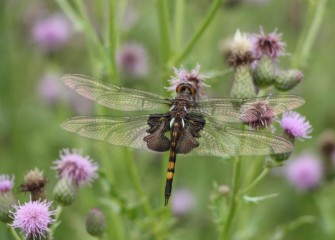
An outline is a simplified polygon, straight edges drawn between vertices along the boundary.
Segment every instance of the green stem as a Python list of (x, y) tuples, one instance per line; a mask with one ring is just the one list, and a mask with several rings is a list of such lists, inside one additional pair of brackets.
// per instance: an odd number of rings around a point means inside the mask
[(188, 55), (194, 46), (200, 38), (211, 22), (214, 18), (216, 14), (222, 3), (222, 0), (214, 0), (207, 14), (207, 15), (202, 23), (191, 39), (188, 43), (184, 50), (182, 51), (170, 65), (173, 66), (179, 65)]
[(48, 235), (49, 235), (49, 239), (54, 239), (54, 234), (60, 223), (59, 221), (61, 214), (63, 210), (63, 207), (60, 205), (58, 205), (55, 211), (55, 216), (54, 223), (50, 228)]
[(237, 197), (238, 198), (243, 195), (247, 193), (254, 187), (261, 182), (268, 173), (269, 172), (269, 168), (266, 168), (266, 166), (263, 170), (258, 176), (249, 186), (242, 190), (238, 192)]
[(237, 195), (240, 183), (241, 162), (241, 158), (240, 156), (236, 156), (234, 160), (233, 178), (232, 181), (232, 193), (230, 201), (230, 204), (227, 217), (224, 223), (220, 238), (221, 239), (226, 240), (224, 239), (229, 239), (228, 234), (229, 236), (229, 231), (232, 224), (232, 222), (234, 218), (237, 206), (238, 198), (237, 200)]
[[(302, 42), (301, 51), (297, 51), (296, 55), (292, 59), (292, 66), (295, 68), (302, 67), (300, 66), (305, 67), (309, 57), (313, 44), (314, 43), (319, 29), (323, 19), (327, 3), (328, 0), (319, 0), (316, 8), (315, 11), (311, 24), (308, 24), (308, 21), (305, 21), (306, 23), (305, 27), (307, 28), (303, 31), (299, 41), (297, 42), (299, 43), (298, 48), (301, 43)], [(310, 9), (314, 9), (313, 2), (310, 2)]]
[(116, 55), (117, 40), (117, 36), (115, 20), (115, 0), (110, 0), (109, 5), (109, 16), (108, 20), (109, 30), (108, 28), (109, 36), (109, 42), (108, 46), (109, 50), (110, 65), (109, 68), (110, 68), (108, 72), (112, 73), (111, 74), (112, 84), (117, 84), (119, 83), (117, 67), (116, 62), (115, 53)]
[[(138, 171), (136, 167), (134, 162), (133, 157), (130, 151), (126, 149), (125, 152), (125, 162), (126, 160), (127, 169), (130, 175), (131, 180), (137, 194), (137, 195), (142, 203), (143, 210), (148, 217), (154, 220), (155, 214), (146, 196), (141, 183)], [(157, 221), (153, 221), (153, 226), (152, 233), (157, 236), (156, 237), (155, 239), (164, 239), (158, 234), (159, 229)]]
[(10, 232), (15, 240), (23, 240), (21, 238), (18, 234), (13, 227), (8, 227)]
[(177, 53), (180, 49), (182, 44), (183, 35), (184, 23), (184, 16), (185, 0), (175, 0), (175, 20), (174, 18), (175, 26), (175, 50)]
[(168, 5), (167, 0), (157, 0), (157, 12), (159, 20), (160, 38), (161, 43), (162, 59), (163, 60), (162, 64), (165, 68), (170, 56), (171, 49), (170, 38), (170, 31), (169, 16)]

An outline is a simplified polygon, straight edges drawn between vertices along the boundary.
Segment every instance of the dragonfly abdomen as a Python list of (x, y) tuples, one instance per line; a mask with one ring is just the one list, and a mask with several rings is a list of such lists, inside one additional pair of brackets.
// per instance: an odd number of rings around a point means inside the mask
[(170, 154), (167, 172), (165, 190), (165, 207), (168, 203), (168, 201), (171, 195), (173, 179), (175, 170), (176, 156), (176, 149), (178, 142), (183, 130), (183, 121), (181, 118), (177, 118), (172, 120), (173, 121), (171, 129), (171, 139)]

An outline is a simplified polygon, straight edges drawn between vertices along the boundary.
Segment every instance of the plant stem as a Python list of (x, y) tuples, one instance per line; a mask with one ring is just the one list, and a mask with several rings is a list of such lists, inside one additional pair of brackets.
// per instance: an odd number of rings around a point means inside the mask
[(234, 160), (233, 178), (232, 181), (232, 193), (230, 201), (230, 204), (227, 217), (224, 223), (220, 238), (221, 239), (226, 240), (224, 239), (229, 239), (228, 237), (230, 228), (232, 224), (232, 222), (234, 218), (237, 206), (238, 198), (237, 200), (237, 195), (240, 183), (241, 162), (241, 158), (240, 156), (236, 156)]
[(55, 211), (55, 216), (54, 223), (50, 228), (48, 235), (49, 235), (49, 239), (54, 239), (53, 237), (56, 230), (60, 223), (59, 224), (59, 219), (61, 214), (63, 210), (63, 207), (60, 205), (58, 205)]
[(184, 16), (185, 0), (175, 0), (175, 17), (174, 21), (175, 25), (175, 50), (176, 52), (180, 51), (180, 50), (182, 43), (183, 34), (184, 24)]
[[(297, 68), (301, 67), (305, 67), (309, 57), (313, 43), (314, 43), (319, 29), (323, 19), (327, 3), (328, 0), (319, 0), (316, 8), (315, 11), (311, 24), (310, 25), (308, 21), (304, 21), (306, 22), (305, 28), (302, 32), (300, 39), (298, 42), (298, 47), (301, 51), (297, 50), (295, 55), (292, 59), (292, 67)], [(315, 4), (314, 3), (310, 1), (310, 8), (312, 11), (315, 7), (311, 4)], [(300, 48), (300, 44), (302, 44), (301, 48)], [(309, 18), (309, 13), (308, 16)]]
[(188, 55), (194, 46), (200, 38), (211, 22), (216, 14), (221, 5), (222, 1), (223, 0), (214, 0), (205, 18), (200, 26), (191, 39), (188, 43), (184, 50), (178, 55), (174, 61), (172, 61), (170, 65), (173, 66), (179, 65)]
[(249, 186), (242, 190), (238, 192), (237, 197), (238, 198), (243, 195), (247, 193), (260, 182), (261, 182), (268, 173), (269, 172), (269, 168), (265, 167), (263, 170), (258, 176)]
[(112, 78), (111, 77), (112, 81), (113, 84), (117, 84), (119, 83), (118, 74), (116, 63), (116, 58), (115, 58), (117, 42), (117, 36), (115, 20), (115, 0), (110, 0), (109, 3), (109, 13), (108, 22), (109, 30), (108, 28), (109, 36), (109, 42), (108, 46), (109, 50), (109, 57), (110, 61), (109, 72)]
[(11, 234), (15, 240), (23, 240), (21, 238), (15, 230), (14, 228), (9, 226), (10, 227), (8, 227)]
[(166, 67), (166, 65), (170, 57), (171, 46), (170, 41), (170, 33), (169, 14), (167, 0), (157, 0), (157, 12), (159, 20), (160, 37), (162, 54), (162, 66)]

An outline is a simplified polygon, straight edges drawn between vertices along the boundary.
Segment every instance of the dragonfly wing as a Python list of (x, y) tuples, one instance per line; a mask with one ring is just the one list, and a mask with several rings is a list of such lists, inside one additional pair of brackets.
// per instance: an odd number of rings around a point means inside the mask
[(143, 139), (149, 134), (145, 131), (149, 128), (147, 121), (149, 116), (145, 115), (146, 116), (132, 117), (74, 117), (61, 124), (62, 128), (70, 132), (76, 133), (84, 137), (94, 139), (101, 140), (114, 145), (129, 147), (143, 150), (152, 152), (152, 150), (148, 149), (147, 144)]
[(106, 107), (117, 110), (126, 111), (168, 111), (171, 105), (171, 101), (157, 95), (144, 91), (132, 89), (125, 88), (106, 83), (98, 82), (98, 81), (86, 76), (74, 74), (65, 75), (61, 78), (67, 86), (75, 90), (79, 94), (100, 104)]
[(287, 140), (279, 136), (259, 131), (247, 130), (228, 127), (210, 123), (207, 122), (204, 128), (200, 133), (201, 137), (198, 139), (199, 143), (199, 146), (191, 151), (189, 155), (202, 156), (211, 156), (226, 157), (238, 155), (251, 156), (277, 154), (291, 152), (293, 149), (293, 145)]
[(305, 103), (304, 99), (298, 96), (292, 95), (278, 95), (280, 96), (268, 97), (264, 97), (245, 99), (216, 98), (200, 100), (195, 105), (195, 107), (192, 111), (208, 116), (212, 118), (217, 121), (226, 122), (241, 122), (241, 117), (245, 112), (247, 110), (251, 108), (256, 104), (263, 102), (271, 107), (273, 111), (273, 116), (276, 116), (290, 110), (297, 108), (301, 106)]

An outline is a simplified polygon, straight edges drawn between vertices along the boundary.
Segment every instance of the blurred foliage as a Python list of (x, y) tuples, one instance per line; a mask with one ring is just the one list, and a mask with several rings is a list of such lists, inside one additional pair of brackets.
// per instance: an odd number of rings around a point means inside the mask
[[(56, 182), (55, 173), (51, 168), (52, 161), (56, 160), (61, 148), (82, 148), (86, 154), (99, 163), (106, 176), (93, 184), (92, 188), (81, 189), (76, 204), (65, 209), (60, 227), (56, 233), (55, 239), (91, 239), (84, 229), (86, 215), (92, 207), (101, 206), (108, 217), (109, 234), (121, 236), (125, 239), (150, 239), (150, 233), (142, 234), (153, 224), (157, 224), (157, 228), (168, 228), (167, 236), (172, 235), (171, 239), (215, 239), (218, 233), (209, 205), (213, 182), (230, 185), (232, 162), (213, 158), (178, 158), (174, 188), (186, 188), (193, 192), (196, 199), (196, 207), (184, 217), (173, 217), (169, 209), (163, 209), (163, 190), (167, 156), (133, 151), (128, 153), (122, 148), (83, 138), (63, 131), (59, 123), (70, 117), (77, 115), (68, 98), (52, 104), (46, 102), (40, 95), (38, 90), (41, 79), (47, 73), (63, 74), (68, 73), (79, 73), (108, 80), (108, 75), (98, 56), (92, 52), (91, 42), (85, 37), (86, 33), (77, 28), (69, 41), (56, 51), (44, 52), (32, 39), (31, 30), (34, 22), (40, 17), (61, 11), (56, 1), (29, 1), (0, 1), (0, 166), (0, 174), (14, 174), (16, 178), (16, 194), (25, 172), (36, 167), (43, 169), (48, 181), (47, 190), (49, 197)], [(272, 174), (252, 192), (252, 196), (277, 194), (279, 195), (256, 204), (250, 202), (242, 203), (243, 212), (235, 219), (233, 231), (236, 239), (333, 239), (335, 235), (335, 211), (333, 201), (334, 187), (333, 183), (309, 193), (299, 193), (280, 176)], [(261, 25), (267, 33), (277, 28), (287, 43), (287, 51), (293, 55), (299, 47), (299, 37), (306, 24), (310, 24), (308, 3), (315, 4), (319, 1), (286, 0), (252, 1), (245, 0), (235, 4), (222, 4), (216, 16), (182, 64), (187, 68), (192, 68), (199, 62), (203, 73), (228, 69), (219, 47), (222, 40), (232, 36), (237, 29), (247, 32), (258, 32)], [(305, 76), (304, 81), (292, 92), (305, 98), (307, 103), (299, 110), (311, 123), (314, 129), (312, 139), (296, 143), (295, 155), (305, 150), (319, 153), (318, 138), (323, 131), (335, 128), (334, 95), (335, 85), (333, 77), (335, 73), (334, 63), (335, 49), (332, 43), (335, 38), (334, 19), (335, 3), (329, 0), (324, 18), (306, 63), (301, 67)], [(117, 2), (115, 7), (120, 9), (116, 27), (119, 35), (116, 48), (126, 42), (139, 42), (147, 49), (150, 71), (146, 77), (130, 78), (120, 72), (119, 85), (165, 94), (163, 86), (167, 86), (167, 79), (173, 73), (171, 68), (163, 67), (159, 34), (160, 30), (157, 14), (157, 0), (122, 0)], [(211, 2), (207, 0), (184, 0), (182, 36), (177, 41), (171, 33), (172, 51), (181, 51), (201, 22)], [(135, 192), (126, 158), (130, 161), (134, 160), (139, 172), (139, 177), (145, 193), (153, 209), (158, 209), (159, 220), (154, 220), (138, 207), (142, 201)], [(104, 38), (105, 7), (107, 1), (85, 1), (87, 13), (100, 38)], [(207, 91), (208, 96), (227, 97), (231, 86), (231, 75), (214, 77), (206, 82), (212, 86)], [(123, 25), (125, 8), (131, 8), (138, 15), (134, 24), (128, 28)], [(176, 1), (168, 1), (170, 22), (174, 23)], [(0, 223), (0, 240), (12, 239), (4, 225)], [(244, 159), (246, 174), (250, 164), (261, 164), (260, 159)], [(290, 56), (282, 59), (280, 65), (289, 68), (292, 64)], [(27, 200), (27, 195), (19, 194), (21, 201)], [(111, 194), (111, 198), (101, 197), (107, 192)], [(120, 233), (111, 232), (115, 229), (122, 229)], [(97, 109), (106, 114), (111, 114), (105, 110)], [(177, 29), (171, 24), (172, 33)]]

